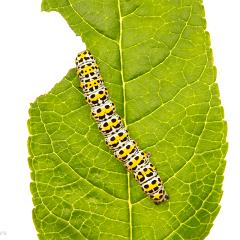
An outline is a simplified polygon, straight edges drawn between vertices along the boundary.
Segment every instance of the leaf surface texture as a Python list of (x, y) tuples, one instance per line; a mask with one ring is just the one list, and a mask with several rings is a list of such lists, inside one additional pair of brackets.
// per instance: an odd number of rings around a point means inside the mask
[(118, 113), (122, 116), (131, 135), (143, 150), (151, 152), (151, 160), (156, 166), (171, 200), (159, 206), (155, 206), (144, 194), (133, 178), (115, 158), (104, 143), (104, 139), (90, 115), (90, 108), (85, 101), (74, 69), (70, 70), (66, 76), (48, 93), (39, 97), (31, 104), (29, 126), (30, 135), (28, 143), (30, 156), (29, 162), (32, 173), (31, 189), (34, 203), (33, 217), (40, 239), (92, 239), (169, 240), (204, 239), (208, 233), (219, 210), (219, 204), (222, 194), (223, 173), (225, 165), (224, 158), (227, 150), (226, 137), (226, 124), (223, 119), (223, 111), (219, 97), (218, 87), (216, 83), (216, 69), (213, 64), (213, 58), (201, 0), (101, 0), (43, 0), (42, 9), (46, 11), (58, 11), (66, 20), (76, 35), (80, 36), (97, 59), (112, 101), (116, 104)]

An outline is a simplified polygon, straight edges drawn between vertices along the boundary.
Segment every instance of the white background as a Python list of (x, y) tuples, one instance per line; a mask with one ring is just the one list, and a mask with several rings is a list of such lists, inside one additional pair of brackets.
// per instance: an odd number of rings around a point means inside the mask
[[(36, 97), (50, 90), (67, 72), (70, 68), (74, 67), (74, 59), (77, 52), (83, 50), (84, 46), (79, 38), (72, 32), (63, 18), (57, 13), (46, 13), (40, 11), (41, 0), (10, 0), (2, 1), (0, 7), (0, 144), (0, 240), (13, 240), (17, 239), (32, 240), (38, 240), (32, 220), (31, 211), (33, 207), (29, 187), (30, 179), (27, 158), (28, 154), (26, 147), (28, 133), (26, 127), (28, 116), (29, 103), (34, 101)], [(240, 63), (239, 59), (240, 55), (240, 2), (236, 0), (204, 0), (208, 26), (207, 28), (211, 35), (211, 41), (218, 73), (217, 81), (219, 85), (222, 102), (225, 109), (225, 118), (228, 122), (228, 134), (229, 150), (227, 156), (227, 163), (223, 188), (224, 194), (221, 203), (222, 207), (207, 240), (240, 240), (240, 227), (239, 223), (240, 211), (240, 190), (239, 186), (240, 180), (240, 110), (239, 106), (240, 100)]]

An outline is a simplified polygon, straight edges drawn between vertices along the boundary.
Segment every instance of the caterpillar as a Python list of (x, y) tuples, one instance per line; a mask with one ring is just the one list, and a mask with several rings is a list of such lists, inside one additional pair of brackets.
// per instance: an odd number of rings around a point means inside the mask
[(127, 130), (120, 116), (117, 114), (115, 105), (109, 98), (107, 89), (104, 85), (103, 79), (100, 73), (100, 70), (95, 59), (88, 49), (79, 53), (76, 58), (76, 64), (77, 74), (80, 81), (80, 86), (82, 89), (86, 100), (91, 107), (91, 112), (92, 116), (96, 121), (100, 132), (104, 135), (106, 144), (113, 152), (115, 157), (122, 162), (129, 172), (133, 173), (134, 177), (140, 185), (142, 189), (153, 201), (157, 205), (169, 199), (169, 197), (164, 188), (162, 180), (161, 180), (155, 167), (150, 161), (150, 153), (146, 153), (140, 149), (135, 141), (131, 139)]

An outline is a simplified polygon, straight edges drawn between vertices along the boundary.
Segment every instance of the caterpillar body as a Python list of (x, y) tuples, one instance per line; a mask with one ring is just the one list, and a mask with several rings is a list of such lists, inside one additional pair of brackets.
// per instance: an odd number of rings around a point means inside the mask
[(76, 61), (77, 74), (80, 80), (80, 84), (87, 102), (91, 107), (91, 114), (96, 121), (99, 129), (105, 137), (105, 141), (108, 146), (113, 152), (115, 157), (123, 163), (127, 170), (133, 173), (134, 177), (141, 186), (143, 190), (157, 205), (169, 199), (169, 197), (165, 190), (162, 182), (158, 174), (156, 169), (150, 161), (150, 153), (146, 153), (141, 150), (133, 139), (131, 139), (128, 132), (125, 127), (121, 118), (117, 113), (115, 105), (109, 98), (108, 91), (104, 85), (103, 79), (101, 76), (99, 67), (96, 62), (96, 60), (90, 52), (89, 49), (78, 54)]

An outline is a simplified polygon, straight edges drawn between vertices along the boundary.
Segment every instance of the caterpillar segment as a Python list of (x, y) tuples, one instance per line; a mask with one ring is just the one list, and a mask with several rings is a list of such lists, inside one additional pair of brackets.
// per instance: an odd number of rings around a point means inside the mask
[(123, 123), (120, 117), (120, 116), (115, 113), (108, 119), (104, 119), (103, 121), (99, 122), (98, 123), (98, 127), (99, 129), (105, 137), (106, 137), (113, 134), (117, 132), (124, 127)]
[(108, 92), (106, 88), (104, 87), (101, 88), (93, 92), (88, 93), (90, 92), (85, 93), (85, 97), (87, 101), (92, 107), (96, 106), (100, 106), (105, 103), (108, 99)]
[(103, 81), (100, 77), (100, 79), (94, 79), (91, 81), (87, 82), (83, 82), (79, 83), (82, 85), (80, 85), (83, 90), (84, 93), (90, 92), (94, 92), (94, 91), (98, 90), (98, 89), (103, 87)]
[(114, 154), (116, 158), (124, 163), (127, 161), (131, 160), (129, 159), (133, 153), (137, 151), (137, 146), (134, 140), (131, 139), (129, 140), (118, 150), (114, 151)]
[(107, 100), (100, 106), (98, 106), (92, 107), (91, 111), (92, 115), (96, 121), (101, 121), (109, 119), (116, 111), (116, 110), (115, 106), (113, 102), (109, 100)]
[(138, 172), (141, 166), (144, 166), (149, 163), (149, 154), (147, 153), (142, 152), (144, 151), (138, 150), (134, 155), (132, 159), (130, 160), (132, 161), (128, 161), (125, 165), (128, 170), (129, 171), (134, 172), (132, 171), (137, 172)]
[(125, 127), (121, 118), (117, 113), (115, 105), (109, 98), (108, 91), (104, 85), (104, 82), (101, 76), (99, 67), (96, 62), (96, 60), (90, 52), (89, 49), (78, 54), (76, 58), (76, 62), (77, 74), (80, 80), (80, 86), (82, 89), (87, 102), (91, 107), (91, 114), (96, 121), (99, 129), (105, 137), (105, 141), (108, 146), (113, 152), (115, 157), (124, 164), (128, 171), (133, 173), (135, 179), (140, 184), (142, 189), (153, 201), (157, 205), (169, 199), (169, 197), (164, 188), (163, 183), (159, 176), (155, 167), (150, 161), (150, 153), (146, 153), (140, 149), (134, 140), (130, 138), (129, 134)]
[(123, 128), (116, 132), (112, 134), (107, 137), (106, 137), (105, 141), (109, 148), (115, 151), (118, 149), (120, 149), (124, 146), (125, 146), (128, 141), (130, 140), (127, 130)]

